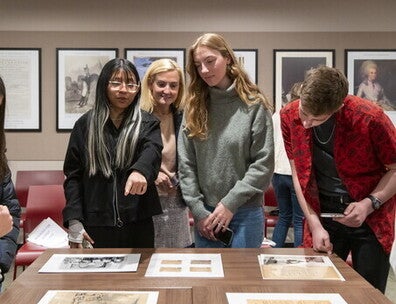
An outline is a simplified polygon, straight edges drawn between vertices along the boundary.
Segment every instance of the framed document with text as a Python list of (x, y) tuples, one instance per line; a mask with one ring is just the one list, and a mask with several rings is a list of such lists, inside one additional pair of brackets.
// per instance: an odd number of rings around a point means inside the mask
[(6, 93), (5, 131), (41, 132), (41, 48), (0, 48), (0, 75), (5, 85)]

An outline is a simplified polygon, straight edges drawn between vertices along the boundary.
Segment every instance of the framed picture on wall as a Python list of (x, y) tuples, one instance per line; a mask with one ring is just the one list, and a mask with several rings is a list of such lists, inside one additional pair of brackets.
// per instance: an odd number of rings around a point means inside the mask
[(6, 131), (41, 132), (41, 48), (0, 48), (0, 75), (3, 80), (6, 90), (5, 128)]
[(382, 107), (392, 119), (395, 124), (396, 122), (396, 50), (361, 50), (345, 49), (345, 74), (349, 81), (349, 93), (372, 101)]
[(234, 53), (236, 57), (239, 62), (245, 69), (250, 79), (253, 83), (257, 84), (258, 78), (257, 80), (257, 76), (258, 70), (257, 72), (258, 60), (258, 50), (256, 49), (233, 49)]
[(283, 106), (281, 105), (290, 101), (290, 91), (293, 85), (298, 82), (302, 82), (304, 80), (306, 71), (312, 68), (322, 65), (333, 67), (335, 62), (335, 50), (331, 49), (319, 50), (296, 50), (274, 49), (274, 96), (275, 110), (278, 111)]
[(57, 132), (71, 131), (76, 120), (93, 107), (95, 100), (95, 95), (97, 80), (100, 73), (104, 65), (110, 60), (117, 57), (118, 53), (118, 49), (109, 48), (107, 49), (80, 49), (56, 48), (57, 56)]
[(179, 48), (175, 48), (157, 49), (151, 48), (147, 49), (141, 48), (126, 48), (125, 51), (125, 58), (134, 63), (138, 71), (141, 81), (147, 69), (153, 61), (163, 58), (168, 58), (174, 60), (181, 67), (184, 72), (185, 68), (185, 49)]

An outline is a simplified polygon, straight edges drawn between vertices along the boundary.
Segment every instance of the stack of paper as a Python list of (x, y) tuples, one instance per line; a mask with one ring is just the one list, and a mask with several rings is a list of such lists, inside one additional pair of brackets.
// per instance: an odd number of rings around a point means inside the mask
[(41, 222), (29, 235), (27, 239), (30, 242), (49, 248), (63, 248), (68, 247), (68, 237), (67, 232), (60, 227), (55, 221), (48, 217)]

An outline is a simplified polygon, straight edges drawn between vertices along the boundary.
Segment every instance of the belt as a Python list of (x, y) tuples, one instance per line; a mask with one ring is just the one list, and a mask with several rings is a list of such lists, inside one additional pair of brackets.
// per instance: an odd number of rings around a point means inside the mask
[(356, 201), (348, 195), (329, 196), (327, 195), (321, 194), (319, 195), (321, 210), (323, 212), (344, 212), (345, 209), (351, 202)]
[(322, 194), (319, 195), (319, 196), (321, 200), (325, 200), (331, 202), (340, 204), (344, 205), (348, 205), (355, 200), (352, 198), (347, 194), (344, 195), (330, 196)]

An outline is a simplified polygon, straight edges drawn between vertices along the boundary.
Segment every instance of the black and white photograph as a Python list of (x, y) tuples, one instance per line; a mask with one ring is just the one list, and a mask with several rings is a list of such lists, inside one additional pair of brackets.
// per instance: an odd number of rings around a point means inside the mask
[(54, 254), (43, 266), (39, 271), (41, 273), (73, 272), (135, 272), (137, 269), (141, 254), (115, 254), (111, 255), (101, 254)]
[(104, 65), (110, 60), (117, 56), (118, 49), (63, 49), (57, 48), (57, 94), (58, 98), (57, 107), (57, 131), (67, 131), (72, 129), (76, 120), (85, 113), (92, 108), (95, 101), (95, 93), (98, 77)]

